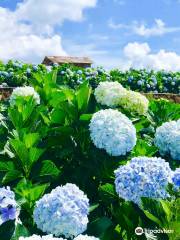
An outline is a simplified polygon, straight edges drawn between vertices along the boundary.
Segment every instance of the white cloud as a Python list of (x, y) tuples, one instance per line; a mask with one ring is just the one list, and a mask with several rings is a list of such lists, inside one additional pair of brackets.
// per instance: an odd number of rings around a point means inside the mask
[(124, 48), (124, 61), (127, 69), (131, 67), (139, 69), (143, 68), (147, 68), (151, 69), (160, 70), (164, 69), (170, 71), (179, 71), (180, 69), (180, 55), (174, 52), (167, 51), (163, 49), (161, 49), (156, 53), (152, 53), (152, 51), (150, 47), (147, 43), (139, 43), (136, 42), (132, 43), (128, 43)]
[(41, 29), (40, 27), (47, 29), (54, 27), (54, 25), (58, 25), (62, 24), (65, 20), (77, 21), (81, 21), (83, 18), (83, 10), (86, 8), (96, 7), (97, 0), (42, 0), (25, 0), (21, 3), (19, 3), (16, 12), (17, 17), (21, 20), (24, 19), (22, 20), (30, 21), (35, 27), (39, 27), (38, 30)]
[(155, 19), (155, 24), (151, 27), (146, 27), (146, 25), (142, 24), (138, 26), (134, 26), (134, 32), (139, 35), (142, 36), (148, 37), (153, 36), (159, 36), (163, 35), (167, 33), (170, 33), (180, 31), (180, 27), (166, 27), (165, 23), (160, 19)]
[(54, 31), (55, 26), (63, 23), (64, 20), (78, 21), (83, 20), (83, 10), (87, 7), (94, 7), (96, 3), (96, 0), (52, 0), (54, 1), (46, 0), (24, 0), (23, 2), (19, 3), (15, 11), (11, 11), (6, 8), (0, 7), (0, 59), (5, 60), (11, 59), (15, 59), (22, 60), (28, 62), (40, 62), (45, 55), (67, 55), (62, 45), (61, 36), (57, 35)]
[(60, 54), (64, 55), (66, 54), (62, 47), (61, 41), (61, 37), (57, 35), (49, 36), (37, 35), (33, 33), (32, 26), (23, 23), (19, 23), (16, 18), (13, 12), (3, 8), (0, 8), (0, 32), (4, 34), (0, 34), (0, 59), (6, 60), (11, 59), (17, 59), (21, 60), (26, 61), (38, 62), (42, 60), (43, 56), (47, 55)]
[(155, 19), (155, 23), (150, 27), (147, 27), (147, 24), (143, 23), (138, 23), (140, 22), (135, 21), (128, 25), (129, 24), (117, 23), (119, 24), (114, 23), (112, 19), (110, 19), (108, 23), (108, 26), (113, 29), (126, 29), (137, 35), (145, 37), (157, 36), (161, 36), (168, 33), (171, 33), (180, 31), (180, 27), (169, 27), (160, 19)]

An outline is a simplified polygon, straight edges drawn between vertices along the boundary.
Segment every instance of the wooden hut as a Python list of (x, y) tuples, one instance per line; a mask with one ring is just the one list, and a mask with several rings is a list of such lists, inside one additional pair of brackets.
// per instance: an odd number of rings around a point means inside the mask
[(87, 57), (78, 57), (62, 56), (46, 56), (43, 61), (42, 64), (49, 66), (52, 66), (53, 64), (57, 64), (61, 65), (67, 63), (72, 64), (76, 66), (84, 68), (91, 67), (92, 63), (93, 63), (92, 60)]

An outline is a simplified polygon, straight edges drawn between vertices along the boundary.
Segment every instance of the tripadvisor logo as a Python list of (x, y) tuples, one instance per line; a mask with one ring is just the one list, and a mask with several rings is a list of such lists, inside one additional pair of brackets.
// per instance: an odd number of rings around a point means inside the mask
[(144, 228), (144, 229), (141, 227), (137, 227), (135, 230), (135, 234), (141, 236), (139, 235), (146, 234), (144, 235), (153, 234), (165, 234), (174, 233), (174, 230), (170, 229), (148, 229)]
[(142, 235), (144, 232), (143, 228), (139, 227), (138, 226), (135, 230), (135, 234), (138, 235)]

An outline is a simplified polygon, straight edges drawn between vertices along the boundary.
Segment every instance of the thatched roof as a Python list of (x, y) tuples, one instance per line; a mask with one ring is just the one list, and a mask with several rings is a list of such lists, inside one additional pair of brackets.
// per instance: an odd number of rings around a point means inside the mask
[(51, 65), (55, 63), (60, 64), (68, 63), (76, 65), (91, 65), (93, 62), (90, 58), (86, 57), (78, 57), (62, 56), (46, 56), (43, 61), (42, 63), (46, 65)]

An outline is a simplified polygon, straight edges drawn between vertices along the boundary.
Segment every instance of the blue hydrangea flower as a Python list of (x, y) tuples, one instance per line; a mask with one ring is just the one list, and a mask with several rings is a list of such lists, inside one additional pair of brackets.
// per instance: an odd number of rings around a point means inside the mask
[(62, 74), (60, 75), (64, 75), (65, 73), (66, 72), (62, 70), (60, 73)]
[(31, 73), (31, 69), (29, 68), (27, 68), (26, 73), (29, 74)]
[(16, 220), (19, 215), (19, 208), (15, 200), (15, 197), (14, 192), (11, 191), (9, 187), (5, 188), (5, 187), (1, 188), (0, 189), (0, 225), (1, 225), (7, 221), (12, 220)]
[(128, 201), (132, 201), (140, 206), (141, 202), (141, 197), (145, 197), (157, 199), (164, 199), (168, 197), (168, 192), (167, 194), (166, 188), (169, 182), (172, 182), (171, 177), (172, 172), (170, 168), (168, 163), (163, 159), (154, 157), (155, 158), (143, 157), (134, 157), (130, 162), (125, 165), (119, 167), (115, 172), (115, 183), (116, 191), (120, 197)]
[(143, 85), (143, 81), (141, 80), (140, 79), (137, 83), (138, 86), (142, 86)]
[(175, 188), (179, 188), (180, 186), (180, 168), (177, 168), (173, 173), (172, 180), (175, 187)]
[(77, 74), (82, 75), (83, 71), (82, 73), (82, 70), (79, 70), (78, 69)]
[(108, 109), (106, 110), (101, 110), (93, 115), (93, 116), (90, 123), (90, 135), (93, 142), (96, 147), (100, 149), (105, 149), (107, 153), (113, 156), (118, 156), (125, 155), (133, 149), (133, 148), (136, 144), (136, 130), (131, 121), (123, 114), (117, 110)]
[(180, 120), (176, 121), (173, 121), (164, 123), (164, 124), (156, 129), (155, 140), (155, 145), (158, 147), (161, 154), (163, 156), (167, 154), (168, 154), (175, 160), (180, 160)]
[(86, 230), (88, 221), (89, 201), (87, 197), (76, 185), (68, 183), (64, 186), (58, 187), (56, 189), (52, 190), (50, 194), (44, 195), (36, 204), (34, 212), (34, 220), (37, 225), (37, 227), (47, 234), (52, 234), (56, 236), (64, 236), (67, 238), (71, 238), (78, 235), (82, 233)]
[(37, 65), (33, 65), (33, 70), (36, 71), (38, 70), (38, 66)]
[(100, 239), (92, 236), (84, 235), (80, 235), (78, 236), (73, 240), (100, 240)]

